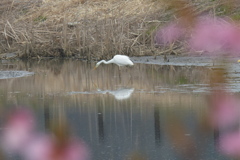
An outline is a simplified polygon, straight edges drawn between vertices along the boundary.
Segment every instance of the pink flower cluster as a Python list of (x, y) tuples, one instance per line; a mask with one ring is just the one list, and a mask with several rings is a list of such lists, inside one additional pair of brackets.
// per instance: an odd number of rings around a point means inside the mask
[(237, 98), (222, 91), (218, 92), (213, 92), (211, 96), (209, 97), (211, 98), (210, 105), (210, 122), (214, 128), (214, 130), (216, 130), (219, 132), (218, 147), (221, 153), (222, 153), (229, 156), (236, 157), (240, 158), (240, 130), (237, 126), (239, 125), (240, 115), (240, 110), (239, 106), (240, 102)]
[(172, 43), (177, 40), (181, 38), (181, 36), (182, 38), (185, 32), (185, 29), (182, 27), (177, 23), (172, 22), (172, 23), (169, 24), (165, 26), (159, 30), (157, 32), (155, 37), (155, 41), (157, 44), (158, 45), (162, 44), (166, 45), (167, 44)]
[(12, 112), (9, 116), (2, 134), (0, 138), (2, 143), (0, 144), (4, 151), (20, 155), (25, 160), (89, 160), (89, 152), (86, 146), (83, 142), (78, 139), (73, 138), (69, 136), (67, 140), (64, 144), (59, 145), (58, 139), (54, 135), (50, 135), (45, 133), (40, 133), (36, 131), (36, 124), (35, 119), (33, 113), (29, 110), (25, 108), (21, 108)]
[(172, 22), (164, 27), (158, 30), (155, 36), (155, 41), (156, 45), (161, 45), (161, 44), (165, 45), (169, 43), (173, 43), (174, 41), (179, 40), (185, 38), (190, 48), (189, 49), (193, 51), (201, 51), (210, 55), (215, 54), (221, 54), (240, 55), (240, 46), (238, 43), (240, 40), (240, 28), (234, 23), (221, 18), (201, 17), (197, 19), (195, 24), (190, 28), (186, 28), (176, 22)]
[(224, 129), (238, 122), (240, 117), (240, 114), (238, 104), (240, 104), (240, 101), (232, 95), (227, 94), (222, 91), (220, 91), (216, 93), (212, 93), (211, 97), (210, 110), (211, 119), (211, 123), (214, 128), (220, 129)]
[(219, 142), (219, 147), (220, 151), (224, 154), (232, 157), (239, 158), (240, 156), (240, 131), (236, 131), (234, 132), (230, 132), (226, 134), (221, 136)]

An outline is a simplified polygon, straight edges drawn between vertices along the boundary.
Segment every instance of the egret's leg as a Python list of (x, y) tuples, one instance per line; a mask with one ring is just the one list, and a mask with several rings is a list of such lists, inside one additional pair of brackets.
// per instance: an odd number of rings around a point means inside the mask
[(129, 84), (129, 81), (132, 85), (133, 83), (133, 78), (131, 72), (131, 70), (128, 70), (129, 73), (130, 71), (129, 75), (129, 79), (127, 85)]
[(120, 84), (121, 82), (121, 70), (120, 66), (118, 68), (119, 76)]
[(128, 81), (127, 86), (128, 86), (131, 81), (131, 85), (132, 83), (132, 77), (130, 77)]

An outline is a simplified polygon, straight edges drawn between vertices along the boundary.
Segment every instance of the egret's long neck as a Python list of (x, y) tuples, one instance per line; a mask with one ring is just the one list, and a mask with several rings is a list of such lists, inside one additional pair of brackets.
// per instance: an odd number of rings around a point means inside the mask
[(101, 63), (108, 64), (113, 63), (113, 60), (106, 61), (104, 60), (100, 60), (102, 61), (98, 62), (99, 66)]
[(108, 61), (103, 62), (106, 64), (108, 64), (113, 63), (113, 59), (112, 59)]

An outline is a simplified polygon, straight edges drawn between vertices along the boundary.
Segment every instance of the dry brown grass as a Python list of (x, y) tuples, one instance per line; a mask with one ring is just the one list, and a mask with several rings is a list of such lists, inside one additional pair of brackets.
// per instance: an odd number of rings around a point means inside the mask
[[(195, 13), (210, 12), (214, 13), (214, 7), (220, 4), (219, 2), (201, 1), (193, 2), (189, 0), (183, 5), (171, 5), (180, 1), (176, 0), (169, 4), (162, 0), (106, 0), (23, 0), (19, 1), (15, 0), (2, 0), (0, 3), (0, 11), (1, 15), (0, 24), (0, 53), (16, 52), (23, 57), (46, 57), (44, 56), (60, 57), (73, 56), (77, 58), (92, 59), (109, 58), (116, 54), (137, 55), (137, 56), (146, 55), (154, 55), (164, 53), (161, 48), (157, 50), (154, 46), (153, 38), (155, 30), (160, 26), (172, 19), (180, 16), (184, 16), (186, 7), (191, 11)], [(185, 16), (188, 21), (190, 16)], [(178, 16), (175, 17), (173, 13)]]

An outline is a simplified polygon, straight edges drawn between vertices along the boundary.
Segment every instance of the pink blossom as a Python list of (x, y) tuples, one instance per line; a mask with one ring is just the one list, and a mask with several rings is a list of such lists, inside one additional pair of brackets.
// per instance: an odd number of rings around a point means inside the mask
[(232, 54), (239, 54), (238, 51), (240, 51), (240, 47), (239, 47), (238, 43), (240, 39), (240, 29), (234, 24), (227, 21), (223, 19), (217, 18), (208, 18), (204, 17), (206, 18), (199, 19), (194, 28), (190, 39), (189, 38), (189, 43), (192, 49), (199, 51), (206, 51), (206, 53), (213, 54), (227, 54), (225, 53)]
[(19, 154), (25, 160), (89, 160), (89, 154), (88, 149), (85, 144), (81, 141), (67, 136), (62, 139), (56, 139), (52, 136), (45, 134), (38, 133), (35, 129), (35, 121), (33, 113), (27, 109), (22, 108), (14, 111), (10, 114), (6, 123), (6, 128), (1, 136), (2, 147), (8, 152), (15, 154)]
[(25, 160), (52, 160), (51, 157), (53, 150), (53, 142), (51, 138), (49, 136), (45, 135), (35, 135), (24, 147), (24, 148), (21, 153)]
[(196, 23), (192, 26), (190, 30), (180, 25), (179, 23), (175, 22), (170, 23), (162, 28), (158, 30), (155, 36), (155, 43), (159, 45), (163, 44), (172, 43), (180, 38), (185, 37), (188, 41), (189, 46), (192, 51), (201, 51), (210, 55), (215, 55), (213, 54), (222, 55), (240, 55), (240, 47), (239, 43), (240, 39), (240, 28), (234, 23), (226, 20), (222, 18), (200, 17), (195, 20)]
[(11, 113), (8, 118), (5, 128), (6, 128), (3, 132), (2, 138), (2, 142), (3, 148), (4, 148), (9, 151), (17, 152), (22, 149), (22, 145), (23, 147), (28, 141), (31, 137), (34, 131), (35, 127), (35, 120), (33, 116), (33, 113), (29, 110), (21, 108)]
[(43, 135), (35, 135), (24, 147), (24, 148), (21, 153), (20, 153), (25, 160), (88, 160), (89, 158), (89, 153), (88, 149), (85, 144), (77, 139), (72, 139), (65, 142), (54, 141), (57, 140), (45, 134), (41, 134)]
[(172, 43), (176, 40), (178, 39), (182, 36), (183, 36), (185, 30), (178, 24), (176, 23), (171, 23), (158, 30), (155, 36), (155, 41), (158, 45), (163, 44)]
[(79, 142), (81, 141), (74, 139), (76, 140), (73, 140), (69, 141), (69, 144), (67, 144), (64, 150), (63, 154), (63, 158), (62, 160), (68, 159), (69, 160), (85, 160), (89, 159), (89, 154), (88, 150), (86, 146), (83, 142)]
[(227, 133), (221, 136), (220, 135), (219, 144), (219, 148), (222, 153), (227, 155), (235, 157), (239, 157), (240, 155), (240, 132), (238, 131), (231, 133)]
[(216, 128), (225, 128), (238, 122), (240, 114), (239, 115), (239, 110), (238, 105), (240, 104), (238, 100), (234, 97), (230, 95), (226, 95), (222, 93), (218, 93), (220, 94), (214, 93), (216, 94), (211, 95), (212, 101), (210, 108), (211, 110), (210, 114), (211, 113), (210, 117), (212, 125)]

